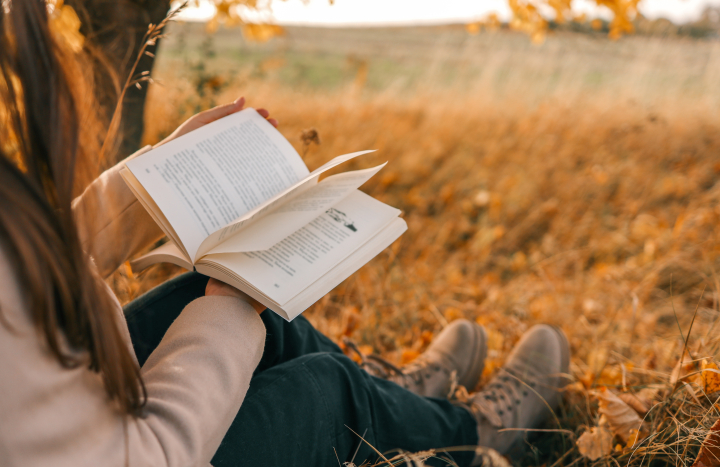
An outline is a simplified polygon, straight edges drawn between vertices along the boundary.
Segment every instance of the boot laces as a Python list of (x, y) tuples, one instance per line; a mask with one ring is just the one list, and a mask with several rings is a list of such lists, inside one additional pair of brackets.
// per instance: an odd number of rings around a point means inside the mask
[(423, 384), (423, 379), (431, 377), (433, 373), (442, 370), (441, 366), (436, 363), (427, 361), (422, 355), (416, 359), (404, 368), (401, 368), (393, 364), (376, 354), (364, 354), (353, 341), (346, 337), (342, 340), (347, 348), (351, 350), (360, 358), (360, 362), (359, 366), (374, 376), (384, 379), (389, 379), (397, 377), (407, 383), (418, 385)]
[(469, 407), (476, 416), (481, 415), (493, 425), (497, 427), (505, 425), (504, 420), (513, 413), (536, 385), (534, 374), (530, 371), (523, 371), (521, 375), (517, 369), (503, 367), (499, 370), (498, 374), (484, 389), (468, 400), (459, 402)]

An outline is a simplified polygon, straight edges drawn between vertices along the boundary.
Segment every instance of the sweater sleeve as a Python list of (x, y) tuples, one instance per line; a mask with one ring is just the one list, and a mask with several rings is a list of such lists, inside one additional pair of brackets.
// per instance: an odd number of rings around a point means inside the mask
[(148, 400), (141, 417), (123, 415), (106, 396), (101, 377), (84, 366), (65, 369), (50, 353), (30, 320), (23, 297), (13, 273), (0, 249), (0, 421), (0, 465), (30, 467), (51, 465), (59, 467), (108, 466), (207, 466), (237, 413), (249, 387), (250, 380), (263, 352), (265, 331), (262, 321), (252, 307), (238, 298), (217, 296), (199, 298), (189, 304), (171, 326), (161, 342), (142, 369)]
[(129, 157), (129, 158), (104, 172), (85, 189), (83, 193), (74, 200), (72, 206), (84, 250), (92, 257), (101, 276), (106, 277), (118, 268), (121, 264), (165, 235), (132, 193), (120, 175), (124, 162), (147, 152), (152, 147), (146, 146)]

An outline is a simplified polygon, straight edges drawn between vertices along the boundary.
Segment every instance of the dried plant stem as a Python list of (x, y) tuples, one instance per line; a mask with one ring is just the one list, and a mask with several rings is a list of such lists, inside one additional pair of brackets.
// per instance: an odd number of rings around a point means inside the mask
[(107, 151), (110, 145), (115, 139), (119, 130), (122, 117), (122, 107), (127, 90), (132, 86), (140, 87), (140, 82), (152, 82), (152, 78), (149, 75), (149, 71), (145, 71), (136, 76), (135, 74), (138, 64), (144, 55), (155, 56), (146, 49), (156, 44), (157, 40), (164, 37), (162, 33), (166, 25), (176, 17), (187, 5), (187, 0), (174, 9), (170, 11), (164, 19), (157, 25), (150, 23), (147, 31), (143, 37), (142, 44), (123, 86), (110, 122), (107, 133), (102, 145), (100, 153), (100, 160), (104, 160), (107, 155)]

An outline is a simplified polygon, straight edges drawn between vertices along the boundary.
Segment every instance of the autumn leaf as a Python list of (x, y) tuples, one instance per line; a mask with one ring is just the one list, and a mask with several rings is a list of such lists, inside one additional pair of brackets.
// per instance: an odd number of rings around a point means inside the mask
[(451, 322), (455, 320), (464, 318), (464, 313), (459, 309), (455, 307), (448, 307), (444, 312), (443, 314), (445, 318), (448, 322)]
[(613, 435), (605, 426), (596, 426), (583, 433), (576, 442), (580, 454), (589, 459), (594, 461), (611, 453), (613, 448)]
[(648, 401), (645, 400), (639, 397), (634, 394), (628, 393), (622, 393), (618, 395), (619, 398), (633, 409), (640, 415), (643, 416), (648, 412), (650, 407)]
[(661, 390), (657, 387), (649, 386), (651, 387), (646, 387), (640, 390), (636, 393), (637, 398), (644, 403), (648, 407), (652, 406), (658, 399)]
[(636, 443), (642, 439), (642, 434), (640, 430), (638, 429), (634, 429), (630, 430), (629, 435), (626, 441), (626, 447), (630, 448), (634, 446)]
[(626, 443), (632, 439), (636, 441), (638, 432), (642, 425), (642, 421), (637, 412), (615, 394), (606, 388), (603, 388), (599, 390), (590, 392), (599, 400), (599, 412), (601, 416), (600, 424), (606, 423), (613, 433), (618, 436)]
[(712, 426), (709, 431), (701, 446), (701, 449), (696, 459), (692, 465), (692, 467), (717, 467), (720, 463), (717, 459), (720, 459), (720, 420), (717, 420)]
[[(553, 11), (553, 21), (560, 24), (569, 20), (581, 23), (586, 22), (586, 15), (574, 12), (571, 0), (508, 0), (507, 4), (513, 16), (508, 25), (512, 29), (526, 33), (534, 44), (542, 44), (547, 36), (549, 27), (547, 11)], [(220, 24), (230, 27), (242, 25), (244, 37), (248, 40), (263, 42), (284, 33), (284, 29), (274, 24), (253, 24), (246, 20), (247, 15), (271, 17), (273, 1), (261, 2), (257, 0), (211, 0), (216, 12), (207, 25), (208, 32), (216, 32)], [(626, 34), (634, 32), (633, 19), (637, 14), (637, 0), (595, 0), (595, 4), (605, 6), (612, 12), (613, 17), (609, 25), (609, 38), (616, 39)], [(497, 13), (490, 13), (485, 19), (468, 23), (464, 26), (468, 34), (476, 35), (484, 28), (491, 31), (500, 28), (501, 22)], [(597, 31), (603, 28), (602, 20), (596, 19), (591, 22), (591, 27)], [(334, 4), (334, 0), (328, 0), (329, 5)]]
[(690, 372), (696, 369), (696, 362), (691, 355), (684, 354), (683, 358), (679, 360), (673, 369), (671, 373), (670, 380), (670, 384), (674, 386), (685, 376)]
[(421, 354), (417, 351), (412, 349), (404, 349), (401, 354), (401, 365), (405, 365), (411, 362), (417, 358)]
[(720, 371), (718, 371), (718, 366), (713, 362), (708, 362), (707, 360), (703, 359), (701, 364), (702, 372), (701, 372), (703, 388), (706, 394), (711, 394), (720, 390)]
[(347, 306), (342, 309), (342, 335), (347, 337), (351, 336), (360, 323), (361, 317), (359, 309), (355, 306)]

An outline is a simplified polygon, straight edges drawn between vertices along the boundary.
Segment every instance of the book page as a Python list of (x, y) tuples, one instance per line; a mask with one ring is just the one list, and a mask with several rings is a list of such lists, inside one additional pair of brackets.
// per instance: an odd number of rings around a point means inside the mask
[(206, 256), (197, 263), (214, 262), (232, 271), (269, 298), (282, 306), (300, 292), (342, 261), (396, 218), (401, 212), (357, 190), (305, 226), (267, 250), (241, 253), (225, 253)]
[(403, 219), (397, 217), (383, 229), (344, 259), (286, 303), (281, 306), (260, 292), (232, 271), (215, 262), (198, 262), (195, 269), (200, 273), (214, 278), (238, 288), (282, 317), (287, 321), (291, 321), (329, 292), (390, 245), (407, 230), (407, 225)]
[(177, 265), (191, 271), (194, 269), (192, 264), (185, 257), (183, 252), (174, 244), (170, 241), (140, 257), (130, 261), (130, 265), (134, 272), (138, 272), (143, 270), (153, 264), (165, 262)]
[(208, 252), (208, 254), (225, 253), (233, 253), (262, 250), (266, 250), (304, 226), (356, 190), (386, 165), (386, 163), (379, 166), (368, 169), (342, 173), (331, 176), (300, 194), (267, 215), (249, 225)]
[(195, 254), (195, 261), (255, 221), (272, 212), (280, 206), (300, 195), (306, 190), (311, 188), (316, 185), (321, 174), (353, 158), (369, 153), (374, 152), (374, 150), (364, 150), (336, 157), (314, 171), (291, 187), (269, 199), (264, 203), (205, 238)]
[(284, 313), (280, 315), (289, 321), (296, 317), (354, 273), (389, 246), (407, 230), (407, 225), (403, 219), (395, 218), (389, 225), (345, 259), (316, 281), (282, 306)]
[(130, 161), (126, 165), (152, 198), (175, 230), (190, 258), (194, 258), (198, 248), (205, 238), (306, 177), (309, 172), (299, 155), (285, 138), (269, 123), (253, 109), (247, 109), (216, 121), (159, 147)]
[(125, 167), (120, 170), (121, 176), (140, 203), (170, 240), (182, 253), (187, 262), (191, 262), (190, 256), (184, 248), (177, 234), (167, 219), (159, 208), (140, 183), (139, 183), (130, 170)]

